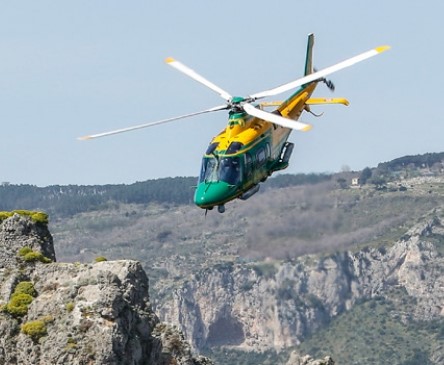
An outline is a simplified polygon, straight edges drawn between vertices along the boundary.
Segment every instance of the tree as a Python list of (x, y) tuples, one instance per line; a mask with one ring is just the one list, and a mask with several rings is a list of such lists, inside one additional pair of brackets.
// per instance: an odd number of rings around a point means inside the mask
[(359, 178), (360, 182), (362, 185), (366, 184), (367, 180), (371, 178), (372, 174), (372, 170), (368, 167), (367, 167), (362, 170), (362, 171)]

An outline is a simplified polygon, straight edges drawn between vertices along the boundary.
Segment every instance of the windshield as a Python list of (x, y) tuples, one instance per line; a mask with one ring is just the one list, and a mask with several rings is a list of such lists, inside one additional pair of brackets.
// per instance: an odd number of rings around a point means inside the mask
[(199, 182), (210, 182), (223, 181), (231, 185), (238, 185), (240, 178), (240, 165), (238, 157), (226, 157), (219, 160), (215, 157), (205, 157), (202, 163), (202, 167)]
[(199, 182), (202, 182), (217, 181), (216, 167), (217, 165), (217, 159), (213, 157), (214, 158), (204, 158), (202, 162), (202, 164), (201, 173), (199, 178)]

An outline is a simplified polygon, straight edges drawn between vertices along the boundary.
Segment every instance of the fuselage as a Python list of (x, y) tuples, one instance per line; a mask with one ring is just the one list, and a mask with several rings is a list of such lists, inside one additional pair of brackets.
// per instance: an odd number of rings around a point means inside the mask
[[(194, 199), (196, 205), (205, 209), (211, 209), (215, 206), (222, 206), (227, 202), (237, 198), (242, 198), (274, 172), (286, 168), (289, 160), (283, 158), (287, 141), (292, 130), (249, 115), (244, 112), (230, 112), (227, 127), (212, 139), (204, 155)], [(286, 100), (273, 112), (290, 119), (297, 120), (303, 111), (308, 100), (316, 87), (317, 82), (312, 82), (300, 88)]]

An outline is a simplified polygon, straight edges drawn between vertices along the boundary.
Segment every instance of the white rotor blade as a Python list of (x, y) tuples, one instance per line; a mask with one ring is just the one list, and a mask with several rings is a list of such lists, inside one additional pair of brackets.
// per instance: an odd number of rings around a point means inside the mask
[(353, 65), (357, 63), (381, 53), (389, 49), (389, 46), (380, 46), (334, 65), (324, 69), (308, 75), (304, 77), (289, 83), (281, 85), (281, 86), (251, 95), (254, 100), (257, 99), (275, 95), (279, 94), (297, 87), (324, 77), (335, 72)]
[(165, 61), (166, 63), (192, 78), (196, 81), (204, 85), (217, 93), (224, 99), (228, 101), (233, 97), (227, 92), (221, 88), (211, 82), (191, 69), (180, 62), (176, 60), (169, 56)]
[(81, 140), (85, 140), (97, 138), (126, 132), (135, 130), (149, 127), (157, 125), (171, 122), (176, 120), (211, 112), (227, 109), (227, 105), (221, 105), (209, 109), (184, 115), (179, 116), (152, 122), (139, 125), (106, 132), (80, 137), (77, 139)]
[(272, 123), (277, 124), (286, 128), (302, 131), (306, 131), (310, 130), (313, 126), (294, 120), (290, 119), (258, 109), (250, 104), (247, 103), (243, 105), (243, 109), (249, 114), (256, 117)]

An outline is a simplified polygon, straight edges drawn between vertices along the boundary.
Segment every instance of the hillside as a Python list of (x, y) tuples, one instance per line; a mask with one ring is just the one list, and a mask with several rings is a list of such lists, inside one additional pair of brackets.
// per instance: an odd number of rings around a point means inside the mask
[[(187, 201), (157, 199), (151, 182), (139, 183), (151, 192), (146, 200), (127, 200), (124, 185), (119, 195), (112, 193), (115, 187), (77, 187), (63, 188), (58, 202), (69, 201), (76, 209), (59, 210), (49, 204), (51, 215), (50, 225), (58, 258), (68, 262), (90, 262), (99, 256), (140, 260), (150, 275), (151, 302), (160, 318), (181, 328), (196, 350), (213, 355), (222, 364), (253, 364), (259, 362), (285, 362), (291, 349), (321, 357), (330, 354), (341, 363), (372, 364), (386, 357), (393, 364), (411, 365), (420, 359), (425, 364), (439, 364), (442, 359), (442, 314), (435, 312), (444, 299), (438, 295), (435, 307), (425, 306), (418, 294), (405, 283), (400, 288), (397, 262), (390, 263), (393, 257), (406, 257), (419, 250), (425, 261), (411, 269), (424, 285), (444, 271), (441, 259), (444, 253), (441, 228), (444, 185), (442, 162), (421, 156), (407, 156), (367, 171), (325, 175), (283, 175), (268, 180), (253, 199), (230, 203), (225, 214), (210, 212), (206, 215)], [(416, 331), (423, 333), (424, 342), (403, 349), (400, 355), (394, 353), (397, 341), (410, 344)], [(387, 262), (383, 277), (364, 273), (364, 268), (372, 268), (372, 261)], [(419, 227), (426, 227), (434, 221), (430, 236), (410, 233)], [(361, 355), (370, 351), (369, 347), (385, 349), (381, 358)], [(332, 293), (345, 300), (334, 305), (327, 304)], [(324, 274), (332, 270), (342, 280), (340, 285)], [(350, 186), (354, 177), (366, 178), (365, 185)], [(317, 278), (317, 286), (301, 285), (312, 275)], [(357, 265), (366, 281), (352, 279), (357, 275), (352, 265)], [(413, 236), (422, 238), (406, 248), (405, 244)], [(428, 317), (418, 315), (425, 308), (434, 314)], [(48, 200), (40, 189), (39, 205)], [(173, 182), (187, 185), (190, 181), (177, 178)], [(241, 308), (251, 308), (254, 312), (243, 314)], [(434, 262), (431, 277), (427, 264)], [(4, 195), (12, 186), (3, 186)], [(82, 205), (92, 196), (92, 204)], [(372, 312), (378, 313), (377, 320), (372, 319)], [(258, 318), (253, 325), (247, 318)], [(204, 291), (198, 295), (197, 287)]]
[[(444, 182), (441, 177), (417, 177), (401, 182), (406, 189), (399, 189), (398, 182), (388, 183), (386, 189), (375, 189), (374, 185), (343, 189), (334, 180), (308, 185), (266, 190), (259, 198), (244, 202), (235, 202), (225, 214), (205, 214), (189, 205), (170, 206), (157, 204), (141, 205), (117, 205), (111, 210), (85, 213), (54, 222), (52, 226), (58, 250), (66, 260), (86, 262), (101, 254), (110, 258), (123, 257), (140, 259), (152, 274), (151, 281), (153, 304), (161, 319), (179, 326), (198, 350), (215, 358), (222, 364), (236, 364), (235, 359), (243, 359), (240, 363), (247, 364), (256, 357), (246, 357), (234, 352), (230, 362), (226, 362), (226, 349), (218, 356), (220, 346), (228, 346), (233, 351), (244, 348), (262, 351), (267, 348), (269, 361), (278, 361), (277, 352), (290, 351), (301, 340), (299, 351), (321, 357), (331, 353), (338, 360), (354, 360), (360, 364), (374, 363), (375, 357), (362, 358), (361, 353), (369, 351), (367, 341), (358, 342), (354, 331), (359, 331), (359, 327), (351, 326), (357, 316), (371, 319), (371, 311), (377, 308), (381, 319), (371, 327), (363, 321), (367, 334), (365, 338), (372, 338), (372, 346), (381, 346), (381, 341), (410, 341), (418, 329), (429, 334), (424, 337), (427, 343), (418, 344), (415, 351), (407, 350), (399, 357), (394, 352), (396, 347), (388, 346), (390, 364), (407, 364), (418, 356), (439, 358), (439, 334), (442, 329), (442, 320), (431, 327), (430, 319), (409, 321), (395, 326), (397, 313), (412, 311), (409, 303), (418, 299), (394, 288), (381, 293), (358, 296), (339, 306), (333, 311), (325, 311), (323, 302), (326, 297), (322, 291), (313, 296), (297, 295), (293, 286), (297, 279), (287, 276), (273, 284), (273, 279), (285, 266), (293, 262), (297, 271), (326, 260), (346, 251), (358, 256), (364, 250), (386, 250), (405, 237), (410, 229), (428, 217), (443, 204)], [(234, 297), (228, 294), (221, 298), (212, 294), (237, 285), (254, 300), (251, 304), (242, 304), (264, 313), (274, 308), (280, 312), (278, 322), (260, 321), (254, 325), (246, 323), (239, 327), (244, 320), (237, 307), (219, 307), (214, 303), (233, 303)], [(212, 282), (207, 275), (221, 276), (222, 282), (217, 281), (199, 299), (192, 288)], [(356, 350), (346, 353), (339, 351), (341, 344), (334, 342), (339, 333), (348, 349), (352, 342)], [(238, 284), (230, 276), (239, 270), (246, 275)], [(270, 297), (266, 296), (263, 287), (266, 279), (271, 281)], [(303, 305), (305, 315), (284, 308)], [(258, 339), (247, 345), (240, 333), (249, 333), (248, 338)], [(262, 294), (254, 296), (248, 290), (257, 286)], [(216, 336), (214, 331), (226, 332), (228, 337)], [(205, 317), (200, 325), (190, 318)], [(282, 298), (276, 303), (272, 293), (277, 293)], [(220, 321), (232, 324), (221, 330)], [(265, 343), (277, 343), (269, 348)], [(442, 254), (442, 246), (435, 249)], [(252, 333), (252, 328), (257, 328), (257, 333)], [(275, 342), (281, 336), (283, 342)], [(229, 318), (238, 318), (233, 323)], [(332, 284), (322, 284), (327, 288)]]
[[(444, 298), (432, 287), (421, 289), (428, 298), (432, 292), (439, 296), (427, 307), (408, 285), (417, 276), (423, 284), (434, 282), (439, 286), (438, 274), (444, 272), (442, 258), (444, 251), (441, 227), (444, 183), (440, 177), (421, 177), (403, 181), (408, 190), (400, 189), (397, 182), (380, 191), (371, 186), (343, 189), (331, 181), (308, 186), (298, 186), (266, 191), (257, 199), (233, 204), (225, 214), (205, 214), (189, 206), (121, 205), (112, 210), (86, 213), (52, 223), (57, 248), (68, 261), (91, 261), (95, 256), (139, 258), (152, 274), (151, 280), (153, 304), (161, 319), (180, 327), (196, 349), (217, 359), (222, 364), (258, 363), (258, 357), (244, 357), (235, 352), (226, 363), (227, 350), (217, 350), (228, 345), (232, 352), (240, 349), (269, 350), (262, 355), (274, 362), (279, 361), (278, 353), (289, 351), (296, 346), (300, 352), (322, 357), (328, 354), (345, 364), (352, 359), (358, 364), (383, 363), (384, 355), (393, 364), (412, 364), (419, 358), (436, 359), (429, 364), (439, 364), (443, 322), (438, 312), (429, 317), (420, 316), (424, 311), (430, 314), (442, 305)], [(396, 266), (408, 256), (421, 258), (421, 266), (409, 269), (412, 273), (401, 287), (397, 272), (404, 266)], [(409, 344), (419, 330), (423, 335), (424, 342), (402, 348), (402, 355), (397, 353), (397, 342)], [(363, 353), (369, 352), (369, 346), (384, 349), (382, 357), (362, 357)], [(360, 271), (362, 278), (356, 281), (348, 281), (358, 275), (349, 268), (352, 262)], [(413, 235), (422, 239), (407, 248), (405, 244)], [(309, 284), (296, 284), (305, 277), (307, 282), (318, 283), (311, 290)], [(378, 276), (379, 262), (389, 266)], [(258, 318), (256, 323), (249, 323), (247, 318)], [(433, 223), (434, 230), (423, 229)], [(365, 273), (366, 268), (374, 266), (370, 273)], [(376, 310), (378, 314), (376, 322), (372, 315)], [(423, 253), (412, 256), (416, 249)], [(222, 329), (221, 322), (229, 326)], [(216, 333), (227, 333), (226, 337)], [(365, 335), (357, 336), (356, 331)]]

